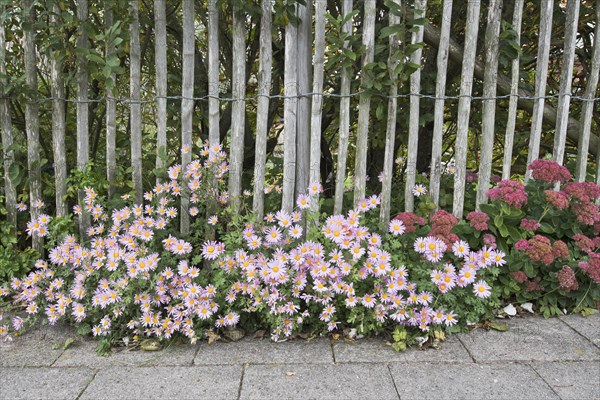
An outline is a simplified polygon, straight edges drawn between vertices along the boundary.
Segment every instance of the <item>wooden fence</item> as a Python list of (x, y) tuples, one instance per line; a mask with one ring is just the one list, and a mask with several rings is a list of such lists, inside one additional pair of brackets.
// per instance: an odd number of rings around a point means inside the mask
[[(527, 164), (539, 158), (543, 124), (555, 127), (553, 158), (560, 163), (564, 162), (566, 137), (577, 142), (576, 179), (585, 180), (589, 154), (599, 154), (597, 133), (592, 135), (593, 117), (600, 64), (600, 1), (595, 6), (594, 46), (591, 67), (586, 73), (585, 93), (576, 96), (571, 93), (577, 44), (577, 31), (581, 0), (541, 0), (534, 90), (529, 92), (520, 73), (519, 56), (511, 60), (511, 76), (498, 75), (502, 0), (468, 1), (463, 43), (459, 45), (452, 19), (454, 1), (443, 0), (440, 26), (422, 23), (429, 17), (427, 0), (360, 1), (342, 0), (341, 36), (344, 40), (342, 52), (357, 50), (349, 35), (360, 29), (362, 52), (361, 69), (341, 68), (339, 91), (325, 85), (324, 75), (328, 22), (328, 2), (316, 0), (294, 5), (299, 24), (290, 19), (284, 30), (284, 82), (282, 92), (274, 93), (272, 87), (274, 0), (261, 0), (259, 59), (256, 96), (247, 97), (246, 33), (249, 20), (239, 1), (226, 8), (218, 5), (216, 0), (208, 0), (207, 15), (199, 17), (195, 0), (182, 0), (180, 13), (183, 33), (181, 94), (168, 96), (167, 0), (154, 0), (155, 88), (143, 87), (140, 54), (140, 13), (137, 0), (129, 3), (128, 54), (115, 61), (117, 41), (107, 41), (104, 56), (107, 63), (129, 66), (129, 99), (117, 99), (115, 85), (108, 84), (100, 101), (106, 101), (106, 174), (112, 195), (117, 168), (116, 117), (118, 103), (129, 115), (130, 155), (136, 202), (142, 202), (142, 103), (150, 101), (156, 105), (156, 152), (160, 155), (167, 151), (167, 99), (181, 101), (181, 147), (192, 147), (194, 101), (207, 101), (209, 144), (219, 144), (219, 119), (223, 103), (232, 102), (230, 135), (226, 138), (230, 163), (229, 192), (234, 209), (240, 209), (244, 155), (244, 139), (249, 102), (256, 106), (253, 211), (259, 218), (263, 213), (270, 103), (283, 98), (283, 158), (282, 209), (289, 211), (294, 207), (295, 194), (305, 192), (309, 183), (321, 180), (321, 129), (324, 98), (339, 99), (339, 118), (334, 212), (343, 212), (343, 196), (348, 169), (351, 132), (355, 129), (354, 202), (365, 197), (367, 177), (367, 151), (374, 114), (371, 109), (372, 92), (362, 90), (368, 77), (365, 72), (373, 62), (376, 46), (387, 42), (389, 79), (397, 81), (399, 63), (422, 64), (422, 46), (416, 46), (408, 60), (395, 57), (401, 44), (398, 27), (402, 20), (416, 23), (403, 41), (437, 47), (435, 93), (422, 93), (420, 67), (409, 76), (408, 92), (395, 83), (378, 95), (388, 100), (382, 180), (381, 219), (384, 223), (390, 219), (392, 179), (397, 152), (398, 100), (409, 99), (408, 140), (406, 150), (405, 203), (403, 209), (412, 212), (420, 129), (420, 102), (434, 101), (429, 195), (438, 204), (442, 171), (449, 159), (442, 144), (449, 103), (458, 101), (456, 141), (452, 150), (455, 166), (453, 212), (459, 219), (463, 215), (470, 127), (481, 122), (478, 176), (477, 207), (485, 202), (491, 176), (494, 141), (503, 136), (502, 178), (510, 178), (517, 113), (521, 111), (532, 114)], [(36, 31), (31, 28), (44, 1), (33, 8), (34, 0), (22, 0), (17, 6), (22, 8), (23, 54), (27, 87), (36, 89), (26, 97), (25, 122), (30, 199), (42, 198), (39, 133), (39, 101), (52, 101), (52, 133), (57, 215), (66, 215), (65, 106), (66, 100), (62, 58), (45, 55), (42, 60), (36, 49)], [(5, 180), (4, 193), (10, 221), (15, 222), (16, 191), (11, 176), (14, 154), (11, 103), (14, 99), (4, 93), (10, 81), (7, 70), (5, 19), (0, 27), (0, 113)], [(89, 160), (89, 105), (98, 99), (89, 100), (88, 58), (80, 51), (77, 56), (77, 86), (76, 103), (77, 168), (84, 169)], [(553, 13), (564, 9), (564, 43), (559, 93), (549, 96), (558, 99), (557, 109), (546, 102), (550, 44), (553, 37)], [(219, 23), (222, 10), (231, 9), (231, 94), (225, 96), (220, 89), (224, 66), (219, 55), (223, 25)], [(202, 20), (207, 47), (199, 50), (207, 60), (208, 84), (206, 97), (194, 97), (194, 67), (198, 27)], [(446, 96), (449, 59), (462, 65), (459, 96)], [(514, 0), (512, 27), (519, 45), (525, 0)], [(499, 133), (496, 99), (509, 100), (505, 131)], [(88, 0), (78, 0), (74, 12), (80, 27), (89, 21)], [(376, 37), (376, 16), (389, 15), (390, 35)], [(38, 74), (48, 74), (51, 90), (47, 95), (38, 93)], [(103, 14), (107, 37), (112, 35), (114, 13), (108, 6)], [(182, 198), (181, 231), (189, 231), (187, 215), (188, 198)], [(582, 102), (579, 121), (569, 116), (571, 99)], [(482, 101), (481, 121), (471, 119), (472, 102)], [(78, 48), (85, 49), (89, 43), (85, 29), (78, 29)], [(52, 1), (50, 23), (57, 23), (58, 4)], [(483, 95), (473, 95), (473, 82), (483, 81)], [(351, 93), (351, 82), (360, 78), (360, 90)], [(182, 164), (190, 162), (191, 153), (183, 151)], [(354, 95), (359, 97), (357, 111), (350, 101)], [(115, 72), (109, 69), (108, 80), (116, 83)], [(162, 167), (162, 157), (156, 157), (156, 166)], [(90, 221), (83, 221), (83, 231)], [(361, 25), (354, 23), (360, 15)]]

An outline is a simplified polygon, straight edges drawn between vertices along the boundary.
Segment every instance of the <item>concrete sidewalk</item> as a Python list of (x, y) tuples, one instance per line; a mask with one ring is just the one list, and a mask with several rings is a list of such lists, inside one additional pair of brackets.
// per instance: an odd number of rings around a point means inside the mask
[(69, 337), (76, 337), (70, 329), (62, 327), (43, 328), (9, 342), (0, 342), (0, 399), (219, 399), (455, 399), (600, 399), (600, 313), (586, 318), (576, 315), (546, 320), (536, 317), (511, 319), (508, 332), (476, 330), (470, 333), (450, 337), (441, 350), (411, 350), (397, 354), (381, 339), (358, 340), (353, 343), (317, 339), (309, 342), (298, 340), (280, 343), (248, 338), (238, 342), (173, 346), (158, 352), (122, 351), (107, 357), (96, 356), (94, 342), (78, 338), (67, 350), (55, 349)]

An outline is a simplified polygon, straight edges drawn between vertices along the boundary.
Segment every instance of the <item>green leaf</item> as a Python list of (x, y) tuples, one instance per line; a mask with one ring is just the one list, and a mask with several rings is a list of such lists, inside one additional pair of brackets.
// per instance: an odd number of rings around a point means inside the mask
[(62, 348), (64, 350), (66, 350), (74, 341), (75, 340), (71, 338), (67, 338)]
[(88, 60), (100, 65), (104, 65), (105, 64), (105, 60), (101, 57), (98, 55), (94, 53), (89, 53), (85, 55)]
[(21, 170), (18, 164), (16, 163), (12, 163), (9, 168), (9, 177), (15, 186), (19, 185), (21, 181)]
[(490, 323), (489, 322), (488, 327), (491, 329), (495, 329), (493, 330), (504, 332), (509, 330), (509, 326), (505, 323), (500, 323), (495, 321)]
[(529, 278), (533, 278), (535, 276), (535, 272), (531, 263), (525, 263), (524, 268), (525, 269), (523, 269), (525, 273)]

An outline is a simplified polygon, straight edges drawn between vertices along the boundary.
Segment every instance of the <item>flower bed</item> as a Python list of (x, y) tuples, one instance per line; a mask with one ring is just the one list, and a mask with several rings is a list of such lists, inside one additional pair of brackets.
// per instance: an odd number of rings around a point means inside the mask
[[(80, 334), (90, 333), (101, 339), (102, 350), (121, 339), (138, 341), (148, 337), (167, 339), (180, 334), (194, 341), (204, 337), (213, 341), (227, 328), (238, 327), (248, 330), (267, 329), (275, 341), (298, 334), (355, 331), (359, 336), (394, 331), (395, 348), (402, 349), (417, 336), (442, 337), (442, 331), (455, 332), (492, 315), (505, 302), (536, 301), (545, 316), (561, 313), (563, 309), (580, 311), (595, 307), (600, 297), (599, 211), (594, 201), (600, 197), (600, 189), (596, 184), (568, 182), (571, 176), (565, 168), (542, 160), (531, 165), (534, 180), (526, 186), (516, 181), (502, 181), (489, 191), (491, 203), (468, 215), (465, 222), (442, 210), (426, 215), (401, 212), (385, 227), (380, 226), (373, 210), (379, 206), (379, 196), (370, 196), (344, 215), (327, 216), (320, 221), (309, 210), (311, 202), (318, 201), (320, 186), (311, 184), (309, 192), (299, 196), (296, 211), (268, 213), (263, 221), (254, 221), (252, 214), (232, 214), (226, 206), (228, 197), (223, 190), (227, 164), (222, 149), (203, 146), (200, 157), (184, 168), (177, 165), (168, 169), (169, 180), (156, 185), (138, 205), (125, 195), (120, 206), (108, 209), (93, 188), (86, 188), (85, 210), (94, 220), (83, 243), (72, 234), (56, 239), (47, 259), (39, 259), (30, 273), (0, 286), (0, 298), (6, 299), (8, 305), (22, 307), (30, 318), (16, 317), (0, 326), (0, 335), (21, 330), (32, 317), (43, 316), (52, 324), (61, 319), (77, 325)], [(186, 238), (177, 237), (178, 198), (189, 195), (193, 233)], [(50, 216), (43, 214), (27, 226), (30, 235), (53, 235)], [(551, 189), (558, 182), (563, 184), (563, 192)]]

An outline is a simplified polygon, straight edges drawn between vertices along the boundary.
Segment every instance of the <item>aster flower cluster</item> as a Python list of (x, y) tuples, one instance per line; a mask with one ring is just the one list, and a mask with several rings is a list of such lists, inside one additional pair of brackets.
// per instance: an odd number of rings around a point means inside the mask
[[(263, 225), (248, 224), (243, 231), (244, 248), (225, 253), (217, 259), (217, 264), (228, 276), (231, 283), (226, 295), (227, 307), (246, 313), (258, 313), (263, 315), (265, 320), (272, 322), (272, 340), (292, 335), (308, 321), (318, 320), (330, 331), (342, 326), (339, 316), (359, 310), (371, 314), (378, 323), (396, 323), (428, 331), (432, 324), (454, 325), (459, 319), (455, 313), (433, 308), (434, 294), (419, 289), (416, 283), (410, 281), (410, 272), (406, 266), (394, 264), (392, 254), (384, 249), (387, 238), (371, 231), (360, 223), (364, 213), (377, 207), (379, 198), (373, 197), (357, 203), (357, 208), (344, 215), (330, 216), (320, 229), (325, 240), (318, 242), (302, 239), (302, 216), (301, 212), (268, 214)], [(481, 253), (470, 253), (467, 242), (461, 242), (462, 246), (456, 249), (467, 257), (471, 257), (475, 270), (465, 272), (468, 283), (464, 280), (462, 272), (456, 273), (446, 265), (453, 287), (448, 286), (441, 295), (454, 287), (465, 286), (475, 281), (476, 273), (486, 262), (503, 264), (503, 254), (490, 252), (484, 249)], [(402, 220), (391, 220), (389, 227), (389, 237), (402, 235), (406, 229)], [(433, 262), (441, 262), (446, 247), (444, 242), (432, 238), (432, 246), (439, 249), (438, 256), (428, 253)], [(490, 294), (488, 285), (483, 281), (475, 283), (474, 291), (477, 296), (484, 298)]]
[(436, 263), (441, 261), (444, 253), (451, 250), (454, 256), (458, 258), (461, 266), (457, 273), (456, 266), (451, 263), (445, 263), (442, 270), (434, 269), (430, 274), (432, 282), (436, 284), (440, 293), (446, 293), (455, 287), (466, 287), (472, 283), (474, 294), (481, 298), (488, 298), (491, 294), (491, 287), (484, 281), (480, 279), (476, 282), (478, 271), (485, 269), (492, 265), (500, 266), (506, 263), (504, 259), (505, 255), (503, 252), (494, 250), (484, 247), (480, 250), (476, 252), (470, 250), (468, 243), (459, 240), (454, 243), (451, 249), (447, 248), (445, 242), (430, 236), (418, 238), (415, 242), (414, 249), (429, 261)]
[(35, 218), (27, 223), (26, 233), (30, 236), (45, 237), (48, 233), (48, 224), (51, 220), (50, 216), (46, 214), (40, 214)]
[(532, 162), (528, 169), (531, 170), (533, 179), (550, 184), (557, 183), (564, 183), (569, 181), (572, 177), (567, 168), (552, 160), (539, 159)]
[(498, 183), (498, 185), (487, 192), (488, 197), (493, 200), (501, 200), (513, 207), (517, 208), (521, 208), (528, 202), (528, 195), (525, 190), (524, 185), (520, 182), (509, 180), (503, 180)]
[[(216, 288), (210, 285), (201, 286), (194, 280), (200, 275), (200, 268), (189, 265), (188, 258), (193, 249), (191, 243), (163, 233), (168, 228), (172, 228), (178, 211), (174, 204), (185, 184), (190, 191), (190, 204), (205, 203), (208, 196), (223, 198), (212, 178), (221, 184), (228, 167), (219, 145), (211, 150), (206, 143), (200, 153), (204, 158), (192, 161), (183, 172), (179, 164), (168, 169), (170, 181), (158, 184), (143, 196), (147, 204), (131, 204), (110, 213), (98, 202), (98, 197), (93, 188), (85, 188), (84, 209), (91, 214), (94, 223), (87, 231), (86, 244), (78, 242), (74, 236), (66, 236), (58, 246), (49, 251), (49, 260), (38, 260), (33, 271), (22, 279), (14, 278), (8, 286), (0, 288), (0, 296), (12, 296), (15, 303), (24, 307), (26, 313), (30, 315), (44, 314), (51, 325), (62, 318), (89, 325), (94, 336), (107, 336), (112, 334), (115, 326), (128, 328), (133, 337), (148, 336), (167, 338), (178, 332), (191, 338), (196, 335), (194, 320), (207, 320), (218, 312), (219, 306), (215, 300)], [(178, 261), (176, 269), (161, 261), (161, 256), (154, 250), (160, 247)], [(208, 245), (202, 250), (208, 259), (212, 253), (216, 258), (224, 249), (217, 245), (212, 251)], [(14, 320), (12, 329), (19, 330), (23, 325), (22, 321)], [(234, 315), (225, 314), (225, 325), (236, 319)], [(40, 234), (39, 227), (33, 226), (32, 234)]]

